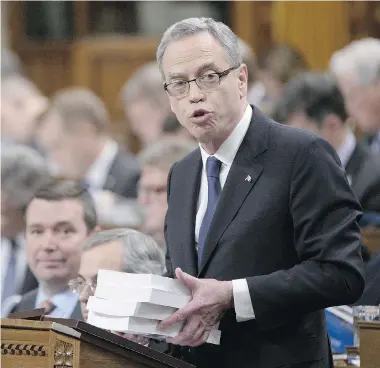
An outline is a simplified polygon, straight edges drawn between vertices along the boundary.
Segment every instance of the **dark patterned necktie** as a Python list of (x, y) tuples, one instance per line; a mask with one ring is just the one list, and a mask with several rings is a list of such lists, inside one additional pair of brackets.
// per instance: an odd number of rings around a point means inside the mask
[(206, 167), (208, 186), (208, 199), (207, 208), (204, 216), (202, 222), (199, 233), (198, 242), (198, 266), (200, 265), (203, 253), (205, 242), (214, 213), (221, 190), (221, 187), (219, 177), (221, 162), (216, 158), (212, 156), (207, 158)]

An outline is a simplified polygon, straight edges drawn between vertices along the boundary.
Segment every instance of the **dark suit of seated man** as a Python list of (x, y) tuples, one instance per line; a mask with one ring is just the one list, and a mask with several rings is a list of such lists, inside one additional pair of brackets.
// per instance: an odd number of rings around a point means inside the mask
[(83, 244), (89, 235), (97, 229), (97, 217), (93, 200), (89, 192), (76, 181), (64, 180), (53, 180), (37, 190), (26, 210), (26, 244), (27, 260), (30, 268), (39, 282), (39, 287), (24, 295), (21, 301), (13, 311), (19, 312), (31, 309), (44, 307), (47, 315), (58, 318), (66, 318), (83, 319), (81, 313), (77, 295), (73, 294), (69, 288), (68, 282), (78, 274)]
[(380, 212), (380, 156), (369, 151), (362, 143), (358, 142), (347, 121), (348, 117), (343, 96), (334, 78), (330, 75), (318, 72), (308, 72), (296, 76), (286, 84), (282, 99), (279, 104), (277, 113), (280, 119), (286, 124), (311, 131), (319, 135), (332, 145), (335, 149), (345, 170), (349, 182), (364, 211), (373, 212)]
[[(176, 322), (184, 323), (182, 331), (168, 342), (179, 346), (174, 353), (182, 356), (184, 349), (198, 368), (307, 368), (333, 367), (323, 308), (352, 303), (360, 297), (364, 287), (364, 270), (360, 246), (360, 231), (357, 223), (361, 208), (350, 187), (335, 151), (321, 138), (309, 132), (278, 124), (247, 103), (247, 69), (238, 50), (236, 37), (227, 26), (208, 18), (191, 18), (177, 23), (165, 32), (157, 51), (157, 57), (172, 108), (179, 121), (199, 141), (199, 148), (172, 166), (168, 179), (168, 208), (165, 227), (168, 275), (177, 278), (192, 290), (193, 296), (190, 302), (160, 324), (161, 330)], [(221, 340), (219, 347), (205, 343), (211, 330), (220, 320)]]

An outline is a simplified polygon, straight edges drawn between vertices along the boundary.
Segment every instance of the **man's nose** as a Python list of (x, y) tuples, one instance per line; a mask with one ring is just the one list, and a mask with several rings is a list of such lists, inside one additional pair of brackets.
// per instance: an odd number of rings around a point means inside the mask
[(40, 240), (42, 249), (43, 249), (46, 251), (52, 251), (56, 250), (58, 245), (57, 242), (57, 241), (54, 235), (51, 231), (46, 231), (44, 235)]
[(191, 102), (196, 103), (202, 101), (204, 101), (205, 97), (205, 93), (199, 88), (195, 81), (193, 81), (189, 83), (189, 90), (188, 95)]

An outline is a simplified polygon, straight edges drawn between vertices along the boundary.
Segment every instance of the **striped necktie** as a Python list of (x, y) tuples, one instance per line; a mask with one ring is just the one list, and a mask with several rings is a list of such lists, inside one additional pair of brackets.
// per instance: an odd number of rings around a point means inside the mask
[(47, 300), (42, 303), (41, 304), (41, 308), (44, 308), (45, 310), (44, 314), (47, 315), (51, 314), (54, 310), (57, 307), (49, 300)]

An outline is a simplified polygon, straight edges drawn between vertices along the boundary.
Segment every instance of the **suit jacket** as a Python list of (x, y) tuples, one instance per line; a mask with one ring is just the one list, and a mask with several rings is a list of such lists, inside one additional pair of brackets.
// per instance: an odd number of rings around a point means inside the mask
[(131, 198), (137, 198), (137, 183), (139, 179), (140, 175), (140, 168), (136, 158), (130, 153), (119, 148), (115, 157), (112, 164), (108, 174), (103, 189), (112, 191), (113, 192), (124, 197)]
[(372, 153), (361, 143), (357, 143), (355, 149), (350, 158), (346, 166), (346, 170), (347, 176), (351, 178), (351, 183), (352, 189), (361, 204), (364, 211), (380, 212), (380, 154), (376, 155)]
[[(168, 179), (168, 209), (165, 225), (168, 274), (173, 277), (176, 266), (192, 275), (220, 280), (230, 280), (246, 278), (256, 319), (238, 323), (234, 310), (228, 310), (220, 324), (222, 333), (220, 346), (205, 344), (192, 350), (190, 359), (197, 367), (220, 368), (332, 367), (329, 343), (323, 309), (330, 306), (354, 303), (360, 296), (364, 286), (364, 269), (360, 246), (360, 233), (357, 220), (361, 213), (361, 208), (351, 190), (336, 153), (325, 141), (310, 133), (276, 123), (254, 108), (251, 123), (234, 160), (216, 208), (205, 243), (201, 265), (197, 268), (194, 230), (200, 183), (202, 163), (200, 149), (196, 150), (171, 167)], [(174, 354), (186, 359), (189, 349), (174, 348)], [(252, 181), (245, 181), (248, 174)]]
[[(35, 289), (23, 295), (23, 296), (19, 304), (12, 311), (12, 313), (17, 312), (21, 312), (30, 310), (35, 309), (35, 305), (38, 292), (38, 289)], [(83, 318), (79, 302), (78, 302), (71, 315), (70, 318), (78, 320), (83, 320)]]

